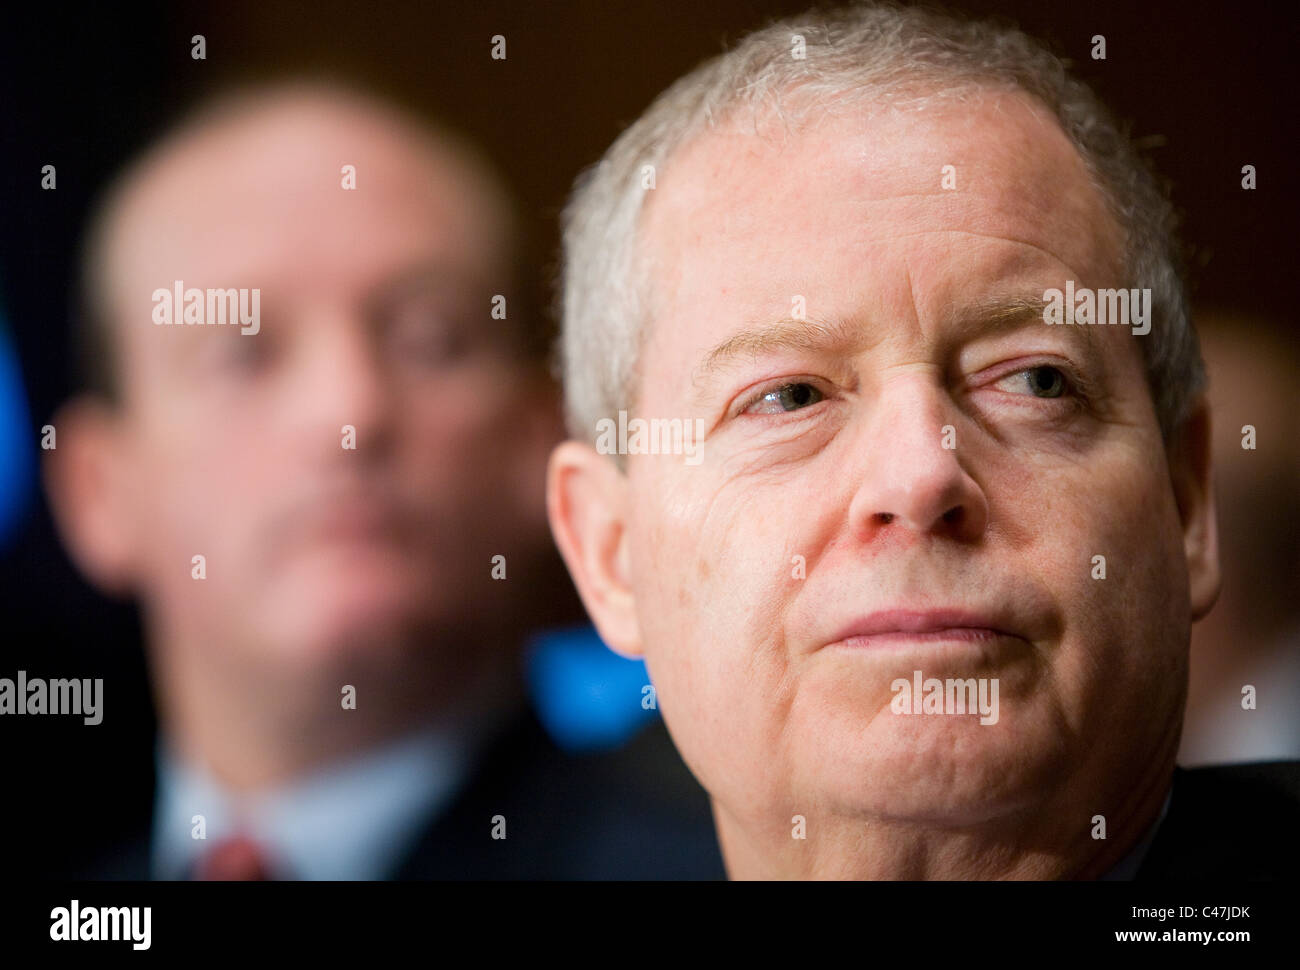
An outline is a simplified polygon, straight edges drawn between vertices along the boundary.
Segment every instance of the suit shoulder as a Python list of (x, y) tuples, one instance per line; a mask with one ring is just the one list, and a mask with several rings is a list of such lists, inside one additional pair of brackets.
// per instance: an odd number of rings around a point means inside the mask
[(1206, 766), (1176, 770), (1168, 815), (1161, 826), (1139, 874), (1141, 878), (1276, 880), (1294, 878), (1300, 870), (1300, 839), (1295, 824), (1300, 815), (1300, 761)]
[(1250, 822), (1261, 831), (1270, 833), (1284, 826), (1293, 827), (1300, 809), (1300, 761), (1269, 762), (1215, 765), (1176, 771), (1173, 799), (1181, 799), (1185, 807), (1193, 809), (1201, 820), (1207, 823), (1213, 819), (1230, 820), (1244, 824)]
[[(485, 753), (468, 784), (424, 836), (397, 875), (402, 879), (722, 879), (725, 873), (714, 833), (707, 796), (684, 767), (662, 728), (649, 730), (623, 748), (612, 752), (576, 754), (557, 748), (530, 712)], [(500, 839), (490, 837), (490, 819), (501, 822)]]

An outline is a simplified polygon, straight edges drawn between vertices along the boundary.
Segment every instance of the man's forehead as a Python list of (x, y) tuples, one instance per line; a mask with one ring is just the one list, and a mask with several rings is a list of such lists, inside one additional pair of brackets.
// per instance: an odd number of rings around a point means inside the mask
[(1100, 250), (1112, 261), (1118, 257), (1121, 235), (1083, 161), (1045, 108), (1016, 92), (974, 91), (900, 109), (889, 105), (842, 106), (835, 116), (787, 130), (771, 118), (755, 130), (747, 120), (696, 136), (666, 162), (642, 216), (644, 250), (655, 267), (654, 280), (690, 288), (689, 266), (702, 252), (741, 251), (752, 257), (744, 264), (758, 276), (769, 273), (763, 257), (786, 259), (782, 240), (812, 237), (833, 248), (852, 238), (879, 239), (878, 231), (960, 229), (1010, 237), (1058, 255), (1065, 263), (1091, 262)]
[[(141, 162), (112, 202), (105, 230), (112, 243), (105, 248), (110, 280), (137, 267), (184, 254), (189, 247), (204, 249), (204, 241), (223, 242), (225, 236), (275, 231), (277, 239), (291, 234), (295, 222), (308, 234), (328, 230), (333, 223), (393, 220), (394, 213), (405, 215), (411, 231), (462, 235), (466, 251), (495, 250), (504, 247), (506, 204), (490, 178), (452, 144), (445, 144), (377, 104), (314, 93), (266, 98), (233, 114), (181, 130)], [(355, 190), (344, 186), (349, 171), (354, 171)]]
[(677, 370), (677, 379), (696, 385), (710, 358), (737, 337), (746, 353), (746, 334), (792, 316), (832, 322), (856, 321), (843, 349), (883, 338), (886, 329), (899, 341), (954, 334), (953, 319), (989, 319), (979, 309), (990, 300), (1023, 304), (1069, 278), (1097, 280), (1118, 271), (1121, 235), (1078, 154), (1045, 109), (1023, 96), (981, 91), (974, 97), (940, 100), (919, 110), (872, 108), (785, 132), (733, 125), (698, 137), (665, 166), (644, 216), (647, 293), (647, 356)]

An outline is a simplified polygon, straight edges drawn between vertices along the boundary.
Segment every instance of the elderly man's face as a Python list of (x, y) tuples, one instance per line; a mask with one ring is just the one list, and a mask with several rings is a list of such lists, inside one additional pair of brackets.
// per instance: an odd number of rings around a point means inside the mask
[[(303, 96), (201, 131), (156, 160), (124, 202), (110, 245), (107, 298), (118, 325), (124, 400), (112, 442), (121, 482), (114, 492), (125, 580), (149, 602), (151, 623), (165, 639), (211, 642), (247, 661), (292, 666), (326, 657), (343, 645), (369, 652), (439, 630), (464, 636), (479, 614), (491, 614), (491, 556), (546, 539), (539, 490), (548, 442), (528, 430), (547, 423), (539, 388), (508, 355), (504, 324), (491, 318), (493, 294), (509, 292), (506, 209), (483, 175), (455, 154), (434, 146), (380, 112)], [(259, 288), (261, 323), (255, 335), (231, 326), (156, 326), (152, 293), (182, 280), (186, 288)], [(206, 579), (191, 578), (191, 557), (206, 557)], [(355, 167), (355, 190), (345, 185), (344, 165)]]
[[(686, 761), (714, 798), (725, 846), (733, 824), (807, 852), (790, 837), (792, 815), (806, 816), (810, 840), (829, 816), (976, 824), (1033, 809), (1045, 787), (1074, 778), (1089, 793), (1127, 757), (1145, 762), (1172, 745), (1180, 724), (1190, 613), (1184, 535), (1137, 341), (1127, 327), (1049, 326), (1038, 316), (995, 309), (1063, 286), (1119, 286), (1119, 235), (1065, 137), (1044, 113), (1015, 97), (989, 95), (974, 106), (860, 114), (793, 134), (707, 133), (664, 165), (643, 228), (655, 265), (636, 415), (702, 418), (708, 435), (700, 465), (675, 457), (630, 456), (621, 505), (626, 527), (614, 572), (626, 578), (627, 602), (583, 588), (589, 607), (616, 648), (645, 654), (664, 718)], [(920, 670), (924, 678), (998, 678), (1000, 717), (895, 715), (891, 684)], [(1101, 801), (1080, 801), (1065, 828), (1081, 835)], [(955, 168), (956, 189), (941, 187), (948, 164)], [(1094, 578), (1096, 556), (1105, 556), (1105, 579)]]

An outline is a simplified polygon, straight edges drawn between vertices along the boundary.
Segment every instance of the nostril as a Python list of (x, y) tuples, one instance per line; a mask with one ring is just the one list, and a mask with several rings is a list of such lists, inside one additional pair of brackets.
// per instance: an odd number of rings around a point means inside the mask
[(893, 520), (895, 516), (891, 513), (878, 513), (877, 518), (883, 524), (890, 524)]
[(948, 524), (955, 524), (959, 523), (962, 517), (962, 507), (956, 506), (944, 513), (943, 520)]

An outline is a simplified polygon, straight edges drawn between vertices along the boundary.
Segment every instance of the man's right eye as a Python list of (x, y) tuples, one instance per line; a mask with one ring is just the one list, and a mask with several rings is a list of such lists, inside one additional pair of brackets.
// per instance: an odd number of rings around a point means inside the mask
[(807, 382), (793, 382), (769, 389), (763, 392), (741, 411), (746, 414), (778, 414), (802, 409), (817, 403), (824, 399), (822, 392), (812, 384)]
[(216, 371), (246, 374), (254, 372), (267, 361), (269, 349), (264, 336), (235, 332), (202, 333), (201, 338), (207, 341), (200, 355), (200, 361), (206, 368)]

